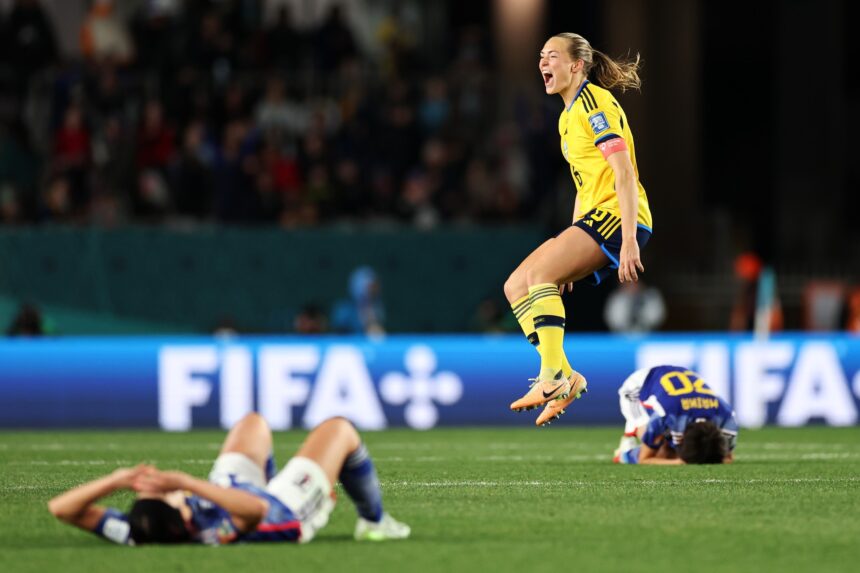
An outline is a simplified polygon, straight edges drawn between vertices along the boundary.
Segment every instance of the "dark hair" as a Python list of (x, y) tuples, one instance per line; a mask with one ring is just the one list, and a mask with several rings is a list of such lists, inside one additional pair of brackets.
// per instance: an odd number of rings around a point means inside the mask
[(163, 501), (158, 499), (137, 499), (128, 514), (131, 538), (136, 544), (157, 543), (182, 543), (190, 540), (191, 535), (179, 510)]
[(697, 421), (688, 425), (685, 429), (679, 451), (679, 455), (684, 462), (690, 464), (713, 464), (722, 463), (728, 452), (728, 443), (720, 428), (710, 421)]

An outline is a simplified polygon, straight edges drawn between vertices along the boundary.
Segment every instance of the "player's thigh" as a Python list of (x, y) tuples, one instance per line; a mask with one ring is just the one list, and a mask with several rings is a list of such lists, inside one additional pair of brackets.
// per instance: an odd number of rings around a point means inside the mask
[(297, 457), (309, 458), (318, 464), (323, 470), (333, 485), (336, 482), (347, 456), (359, 447), (361, 440), (357, 432), (350, 422), (343, 418), (332, 418), (324, 422), (312, 430), (296, 454)]
[(530, 285), (542, 283), (550, 283), (559, 284), (581, 280), (609, 263), (609, 259), (594, 239), (585, 231), (575, 226), (571, 226), (555, 238), (531, 265), (527, 271), (527, 280)]
[(222, 445), (221, 453), (239, 453), (248, 457), (256, 464), (265, 469), (267, 459), (272, 451), (272, 437), (270, 428), (264, 418), (256, 413), (249, 413), (233, 426)]
[(531, 265), (541, 257), (549, 248), (554, 239), (553, 237), (544, 242), (529, 254), (517, 267), (511, 274), (505, 283), (504, 289), (507, 299), (511, 304), (528, 293), (527, 272)]

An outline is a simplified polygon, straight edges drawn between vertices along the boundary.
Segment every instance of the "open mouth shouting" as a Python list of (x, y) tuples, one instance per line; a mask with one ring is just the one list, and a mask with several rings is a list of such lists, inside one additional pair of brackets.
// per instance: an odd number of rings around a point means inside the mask
[(554, 85), (554, 77), (552, 73), (547, 70), (543, 70), (542, 74), (546, 90), (551, 90)]

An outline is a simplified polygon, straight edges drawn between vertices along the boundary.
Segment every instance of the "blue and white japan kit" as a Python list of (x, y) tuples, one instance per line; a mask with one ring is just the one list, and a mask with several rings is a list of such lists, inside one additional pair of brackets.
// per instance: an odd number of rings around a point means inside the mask
[(642, 442), (650, 448), (657, 449), (661, 446), (661, 436), (671, 448), (675, 449), (681, 444), (686, 426), (697, 421), (711, 421), (722, 430), (730, 451), (735, 448), (738, 432), (738, 426), (732, 407), (721, 398), (692, 370), (681, 367), (664, 365), (633, 373), (619, 390), (622, 412), (627, 420), (626, 432), (634, 431), (638, 427), (645, 426)]

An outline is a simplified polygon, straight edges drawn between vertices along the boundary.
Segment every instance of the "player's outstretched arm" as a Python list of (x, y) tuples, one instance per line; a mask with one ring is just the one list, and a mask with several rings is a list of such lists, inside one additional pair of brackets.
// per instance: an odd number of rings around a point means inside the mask
[(268, 502), (261, 498), (240, 489), (222, 487), (194, 477), (179, 471), (163, 471), (150, 467), (136, 476), (133, 486), (135, 490), (141, 493), (160, 494), (178, 490), (184, 490), (206, 499), (216, 504), (228, 512), (239, 530), (246, 531), (252, 529), (265, 517), (269, 507)]
[(96, 501), (116, 491), (123, 489), (131, 489), (134, 481), (138, 476), (147, 470), (148, 466), (140, 465), (132, 468), (119, 468), (110, 474), (71, 489), (51, 499), (48, 504), (49, 511), (58, 519), (64, 522), (92, 532), (97, 526), (105, 511), (104, 507), (96, 505)]
[[(638, 278), (637, 270), (644, 273), (644, 267), (641, 262), (639, 246), (636, 238), (638, 211), (638, 190), (636, 174), (629, 154), (626, 144), (605, 157), (615, 175), (615, 186), (622, 222), (622, 243), (619, 262), (618, 275), (620, 282), (636, 282)], [(619, 137), (611, 142), (624, 142)]]
[(638, 463), (642, 465), (681, 465), (685, 462), (679, 457), (669, 458), (665, 452), (668, 448), (662, 447), (658, 450), (650, 447), (643, 443), (640, 447), (640, 450)]

